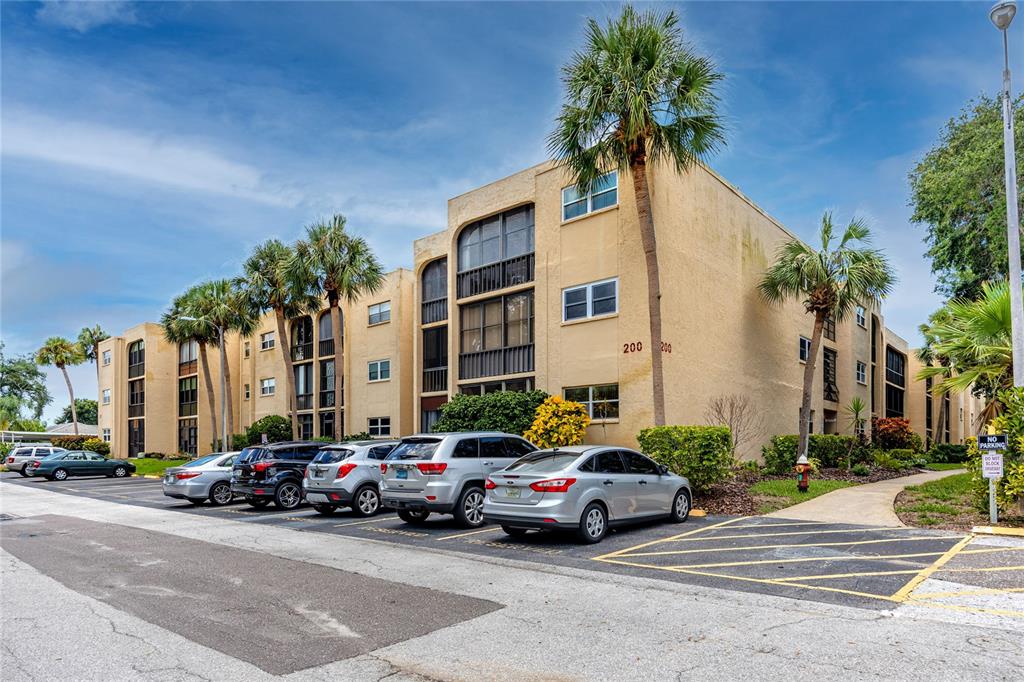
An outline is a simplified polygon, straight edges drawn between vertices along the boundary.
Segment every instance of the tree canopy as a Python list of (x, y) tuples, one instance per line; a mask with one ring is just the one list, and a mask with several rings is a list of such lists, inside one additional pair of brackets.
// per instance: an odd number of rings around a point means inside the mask
[[(97, 425), (98, 421), (98, 406), (97, 401), (92, 399), (76, 398), (75, 402), (75, 406), (79, 424)], [(55, 421), (56, 424), (72, 423), (72, 413), (71, 406), (67, 405)]]
[(46, 405), (53, 400), (46, 386), (46, 376), (31, 356), (9, 356), (4, 353), (4, 344), (0, 341), (0, 397), (7, 398), (5, 402), (5, 411), (15, 410), (12, 419), (26, 417), (38, 419)]

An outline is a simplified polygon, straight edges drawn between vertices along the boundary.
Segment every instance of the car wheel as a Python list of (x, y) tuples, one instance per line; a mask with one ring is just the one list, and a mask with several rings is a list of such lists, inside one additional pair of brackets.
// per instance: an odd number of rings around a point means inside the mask
[(65, 481), (68, 477), (68, 473), (65, 469), (59, 468), (52, 473), (51, 480)]
[(222, 506), (231, 502), (233, 497), (229, 485), (224, 482), (220, 482), (214, 484), (211, 488), (209, 495), (209, 499), (212, 504), (216, 506)]
[(26, 473), (27, 465), (25, 465), (17, 472), (23, 477), (28, 477), (31, 475), (28, 473)]
[(326, 504), (313, 504), (314, 510), (320, 514), (325, 515), (331, 515), (337, 510), (337, 506)]
[(114, 477), (119, 478), (127, 476), (128, 472), (126, 467), (122, 466), (119, 466), (114, 469), (113, 474)]
[(378, 491), (374, 485), (365, 485), (355, 492), (352, 505), (352, 509), (355, 516), (364, 517), (374, 516), (380, 510), (380, 496)]
[(579, 527), (576, 532), (577, 539), (586, 544), (594, 544), (599, 542), (603, 539), (607, 532), (607, 515), (605, 510), (599, 503), (590, 503), (585, 509), (580, 520)]
[(203, 505), (206, 500), (203, 498), (186, 498), (188, 502), (195, 506), (199, 506)]
[(297, 508), (302, 503), (302, 492), (298, 485), (292, 482), (284, 482), (277, 487), (274, 496), (275, 505), (280, 509), (289, 510)]
[(681, 523), (687, 520), (690, 512), (691, 504), (690, 495), (685, 489), (681, 489), (676, 494), (673, 500), (672, 507), (669, 518), (672, 523)]
[(457, 522), (465, 528), (476, 528), (484, 525), (483, 512), (483, 507), (485, 494), (482, 488), (475, 486), (469, 486), (462, 493), (453, 513)]
[(518, 528), (505, 525), (502, 525), (502, 529), (505, 534), (511, 537), (515, 538), (519, 538), (523, 537), (527, 534), (528, 530), (523, 528)]
[(246, 502), (251, 506), (258, 509), (266, 507), (269, 504), (270, 500), (266, 498), (251, 496), (246, 496)]
[(422, 525), (430, 515), (430, 512), (426, 510), (410, 511), (412, 510), (400, 510), (398, 513), (399, 518), (405, 522), (412, 525)]

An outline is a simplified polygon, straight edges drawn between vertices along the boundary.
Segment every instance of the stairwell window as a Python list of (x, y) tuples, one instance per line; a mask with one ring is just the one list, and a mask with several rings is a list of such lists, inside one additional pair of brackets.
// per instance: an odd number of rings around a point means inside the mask
[(368, 324), (372, 326), (390, 321), (391, 317), (391, 305), (389, 300), (378, 304), (370, 305), (368, 311)]
[(861, 361), (857, 361), (856, 366), (856, 380), (858, 384), (866, 385), (866, 364)]
[(111, 428), (102, 428), (102, 437), (103, 441), (107, 442), (111, 442)]
[(618, 282), (617, 278), (605, 280), (563, 290), (563, 321), (570, 321), (608, 315), (617, 314)]
[(810, 354), (811, 340), (805, 337), (801, 336), (799, 338), (799, 358), (800, 362), (807, 362), (809, 358)]
[(260, 396), (271, 396), (275, 394), (276, 386), (276, 379), (272, 377), (270, 378), (264, 378), (260, 380)]
[(562, 188), (562, 204), (563, 222), (617, 204), (617, 171), (612, 171), (601, 176), (594, 181), (588, 192), (582, 194), (574, 185)]
[(370, 361), (368, 364), (368, 381), (372, 382), (385, 381), (390, 379), (390, 360), (380, 360), (376, 361)]
[(856, 318), (856, 322), (861, 328), (866, 328), (866, 312), (864, 306), (857, 306), (855, 312)]
[(391, 435), (391, 428), (390, 417), (372, 417), (368, 419), (368, 432), (371, 437), (386, 437)]
[(102, 353), (102, 365), (109, 365), (111, 362), (111, 351), (105, 349)]
[(102, 394), (102, 404), (106, 405), (110, 404), (111, 396), (111, 389), (103, 389)]
[(260, 335), (261, 351), (269, 350), (275, 348), (275, 336), (274, 332), (267, 332)]

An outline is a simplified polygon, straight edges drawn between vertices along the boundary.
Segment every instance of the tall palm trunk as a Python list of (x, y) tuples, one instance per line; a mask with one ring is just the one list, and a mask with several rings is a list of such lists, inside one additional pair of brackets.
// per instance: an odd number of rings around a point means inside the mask
[(208, 400), (211, 423), (211, 448), (215, 450), (218, 438), (218, 433), (216, 413), (216, 404), (209, 366), (206, 342), (202, 341), (198, 343), (200, 363)]
[(800, 414), (798, 457), (808, 455), (808, 450), (811, 403), (817, 356), (820, 348), (825, 316), (824, 311), (816, 311), (808, 358), (805, 364), (804, 371), (802, 396)]
[(74, 434), (78, 436), (79, 432), (74, 394), (71, 381), (65, 365), (59, 365), (66, 383), (70, 400)]
[(227, 425), (227, 429), (223, 437), (222, 447), (226, 451), (232, 450), (232, 440), (234, 432), (233, 398), (231, 376), (229, 364), (227, 360), (225, 340), (221, 337), (220, 349), (221, 365), (225, 383), (226, 405), (221, 408), (226, 409)]
[(286, 369), (286, 376), (288, 408), (291, 420), (293, 439), (299, 440), (299, 429), (296, 409), (297, 401), (293, 365), (290, 353), (290, 341), (287, 335), (286, 322), (282, 309), (276, 308), (274, 309), (280, 343), (279, 344)]
[(662, 331), (660, 279), (655, 227), (651, 210), (649, 190), (646, 172), (646, 158), (642, 155), (631, 163), (631, 169), (641, 240), (646, 262), (650, 335), (651, 366), (653, 391), (654, 425), (661, 426), (665, 424), (665, 408), (662, 339)]
[(95, 363), (96, 368), (97, 388), (97, 395), (100, 391), (99, 387), (100, 381), (100, 363), (99, 344), (94, 342), (93, 347), (93, 359)]
[(342, 326), (340, 309), (337, 295), (330, 297), (332, 333), (335, 345), (334, 354), (334, 427), (335, 431), (334, 438), (337, 442), (345, 432), (342, 421), (343, 387), (341, 369), (343, 365)]
[(933, 443), (942, 443), (944, 434), (946, 410), (945, 408), (946, 392), (941, 392), (936, 398), (933, 394), (933, 405), (938, 402), (938, 414), (935, 420), (935, 429), (933, 435)]

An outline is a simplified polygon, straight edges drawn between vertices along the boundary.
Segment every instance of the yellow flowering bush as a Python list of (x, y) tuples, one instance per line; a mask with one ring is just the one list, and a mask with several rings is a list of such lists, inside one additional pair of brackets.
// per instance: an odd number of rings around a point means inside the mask
[(590, 419), (586, 407), (579, 403), (565, 400), (559, 396), (550, 396), (536, 409), (534, 421), (531, 426), (524, 434), (525, 438), (541, 448), (549, 448), (582, 444)]

